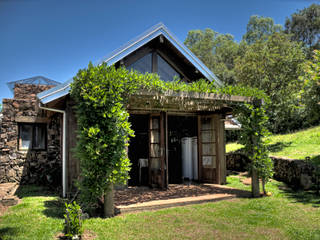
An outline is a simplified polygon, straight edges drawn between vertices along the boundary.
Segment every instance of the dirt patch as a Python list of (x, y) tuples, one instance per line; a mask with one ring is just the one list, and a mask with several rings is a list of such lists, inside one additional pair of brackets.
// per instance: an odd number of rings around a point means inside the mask
[(232, 194), (238, 197), (249, 197), (251, 192), (231, 188), (219, 185), (211, 184), (169, 184), (168, 190), (154, 189), (147, 187), (129, 187), (125, 189), (115, 191), (115, 206), (123, 205), (127, 205), (145, 202), (157, 200), (164, 200), (177, 198), (194, 197), (203, 195), (216, 194)]
[(9, 206), (4, 206), (0, 204), (0, 216), (3, 216), (7, 210), (8, 210)]
[(263, 236), (268, 236), (269, 239), (274, 240), (287, 239), (283, 234), (280, 229), (272, 228), (261, 227), (257, 227), (255, 231)]
[(241, 182), (246, 185), (251, 185), (251, 181), (252, 183), (251, 178), (243, 178), (242, 180), (241, 178)]
[[(83, 240), (92, 240), (96, 238), (98, 236), (95, 233), (89, 230), (85, 229), (80, 239)], [(65, 233), (59, 232), (55, 237), (55, 239), (64, 240), (68, 240), (71, 239), (67, 237), (63, 234)]]

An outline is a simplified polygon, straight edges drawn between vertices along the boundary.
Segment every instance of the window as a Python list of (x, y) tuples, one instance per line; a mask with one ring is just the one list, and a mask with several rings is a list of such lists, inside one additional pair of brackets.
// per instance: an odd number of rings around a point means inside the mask
[(180, 74), (173, 68), (159, 55), (157, 53), (157, 61), (158, 65), (157, 68), (157, 72), (160, 77), (160, 79), (167, 82), (168, 81), (172, 81), (176, 78), (179, 78), (180, 80)]
[(46, 124), (38, 124), (22, 123), (20, 124), (19, 125), (19, 150), (29, 150), (27, 149), (41, 150), (46, 149)]
[[(172, 81), (176, 78), (177, 78), (181, 79), (181, 75), (164, 59), (157, 53), (156, 52), (152, 52), (152, 53), (147, 54), (136, 61), (127, 67), (129, 70), (133, 69), (138, 71), (139, 72), (144, 74), (148, 72), (148, 73), (152, 73), (152, 66), (154, 65), (155, 72), (159, 75), (161, 80), (166, 81)], [(152, 55), (156, 54), (155, 58), (156, 56), (155, 62), (153, 62), (154, 56)]]
[(144, 74), (148, 72), (148, 73), (152, 73), (152, 53), (149, 53), (127, 67), (130, 71), (132, 69)]

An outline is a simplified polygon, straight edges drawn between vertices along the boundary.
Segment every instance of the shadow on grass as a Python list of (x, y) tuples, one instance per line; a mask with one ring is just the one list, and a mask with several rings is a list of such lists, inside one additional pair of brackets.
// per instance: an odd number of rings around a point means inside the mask
[(9, 227), (3, 227), (5, 228), (0, 228), (0, 240), (2, 240), (2, 237), (5, 236), (9, 236), (13, 237), (8, 239), (15, 239), (14, 237), (17, 233), (17, 231), (18, 233), (17, 228)]
[(313, 207), (319, 208), (320, 206), (320, 195), (314, 190), (295, 190), (291, 188), (286, 185), (284, 185), (280, 187), (279, 188), (287, 197), (295, 202), (297, 202), (305, 204), (312, 204)]
[(57, 218), (62, 219), (64, 218), (65, 206), (65, 200), (58, 198), (58, 199), (46, 201), (44, 203), (45, 209), (43, 212), (45, 216), (52, 218)]
[(64, 206), (65, 201), (59, 197), (58, 196), (58, 191), (54, 191), (51, 189), (45, 186), (31, 185), (20, 185), (15, 194), (17, 196), (21, 199), (27, 197), (57, 197), (55, 198), (57, 199), (44, 201), (44, 205), (45, 209), (44, 208), (43, 212), (46, 217), (55, 218), (63, 218), (64, 211), (65, 209), (65, 204)]
[(271, 144), (270, 143), (267, 147), (270, 152), (278, 152), (282, 150), (286, 147), (290, 146), (293, 143), (291, 142), (285, 142), (287, 143), (281, 142), (276, 142), (278, 143)]
[(320, 155), (319, 155), (312, 157), (310, 160), (311, 162), (315, 164), (320, 165)]
[(40, 196), (49, 197), (54, 197), (58, 196), (58, 191), (54, 191), (51, 189), (45, 186), (33, 185), (20, 185), (14, 194), (20, 198), (29, 197), (42, 197)]

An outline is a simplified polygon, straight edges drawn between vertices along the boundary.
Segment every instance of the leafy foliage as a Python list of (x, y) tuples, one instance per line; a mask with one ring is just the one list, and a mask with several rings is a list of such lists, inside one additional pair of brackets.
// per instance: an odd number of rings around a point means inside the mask
[(272, 176), (273, 172), (273, 164), (272, 160), (268, 156), (269, 153), (267, 147), (268, 142), (265, 137), (269, 135), (267, 128), (268, 117), (266, 116), (265, 109), (259, 104), (242, 104), (237, 106), (237, 111), (238, 119), (242, 125), (241, 136), (239, 142), (244, 145), (243, 152), (248, 156), (251, 161), (250, 168), (256, 170), (259, 178), (261, 178), (265, 183)]
[(301, 44), (291, 41), (287, 35), (282, 33), (274, 33), (265, 41), (260, 40), (248, 46), (243, 57), (236, 58), (235, 70), (237, 78), (241, 84), (257, 88), (264, 91), (270, 98), (270, 102), (267, 107), (267, 114), (269, 118), (269, 129), (275, 133), (301, 128), (302, 121), (299, 110), (299, 93), (304, 83), (298, 78), (303, 72), (303, 64), (305, 60), (305, 56), (301, 48)]
[(287, 18), (285, 24), (285, 29), (286, 33), (292, 34), (292, 39), (296, 41), (302, 41), (306, 46), (310, 48), (310, 50), (316, 49), (320, 49), (320, 4), (313, 4), (306, 8), (302, 9), (291, 15), (291, 18)]
[(126, 148), (128, 145), (129, 137), (133, 135), (128, 119), (129, 115), (126, 111), (126, 97), (133, 92), (135, 86), (134, 82), (140, 77), (138, 74), (128, 74), (127, 70), (121, 69), (116, 70), (114, 67), (108, 67), (104, 64), (95, 67), (90, 63), (87, 69), (80, 70), (74, 78), (74, 82), (71, 87), (71, 95), (77, 103), (76, 112), (78, 124), (78, 133), (79, 141), (77, 142), (76, 153), (80, 161), (81, 175), (81, 180), (79, 184), (82, 200), (89, 203), (93, 203), (107, 191), (106, 187), (113, 183), (123, 183), (127, 180), (130, 167), (130, 163), (127, 157)]
[(81, 216), (82, 218), (82, 212), (80, 206), (74, 201), (74, 202), (69, 204), (65, 203), (66, 211), (64, 215), (65, 221), (65, 235), (70, 238), (73, 239), (73, 237), (77, 236), (79, 237), (82, 233), (83, 232), (82, 221)]
[(263, 17), (255, 15), (251, 16), (247, 25), (247, 31), (243, 37), (243, 40), (250, 45), (258, 41), (264, 41), (268, 40), (269, 36), (277, 32), (281, 32), (282, 28), (283, 27), (279, 24), (274, 24), (274, 22), (272, 18), (268, 17)]
[(304, 66), (305, 74), (302, 78), (305, 84), (305, 86), (302, 92), (302, 99), (305, 106), (306, 123), (309, 125), (315, 125), (320, 123), (320, 53), (319, 49), (314, 51), (314, 56), (312, 61), (307, 61)]
[(239, 44), (234, 41), (234, 37), (229, 34), (221, 34), (209, 29), (204, 30), (193, 30), (189, 31), (187, 37), (185, 41), (185, 45), (200, 59), (205, 63), (207, 67), (213, 71), (224, 83), (229, 84), (235, 84), (234, 69), (234, 60), (238, 55), (239, 48)]

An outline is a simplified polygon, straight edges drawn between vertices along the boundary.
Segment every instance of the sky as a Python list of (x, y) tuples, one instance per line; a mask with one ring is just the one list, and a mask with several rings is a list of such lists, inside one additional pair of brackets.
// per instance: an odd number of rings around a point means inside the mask
[(189, 30), (210, 28), (221, 33), (231, 33), (237, 41), (241, 40), (243, 35), (246, 31), (246, 26), (251, 15), (256, 15), (273, 18), (275, 23), (283, 25), (286, 18), (298, 10), (309, 6), (313, 3), (320, 3), (320, 1), (298, 0), (201, 0), (195, 1), (186, 0), (182, 1), (166, 0), (157, 1), (127, 0), (108, 1), (104, 0), (0, 0), (0, 99), (14, 97), (5, 83), (40, 75), (59, 82), (64, 82), (76, 75), (78, 70), (87, 66), (89, 61), (96, 62), (116, 49), (159, 22), (164, 23), (175, 35), (183, 43)]

